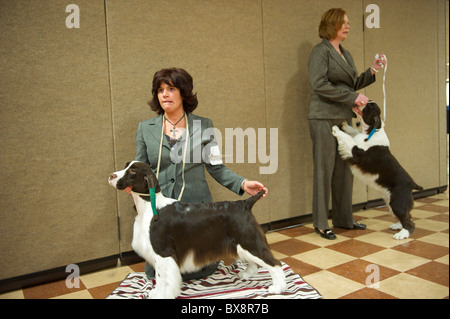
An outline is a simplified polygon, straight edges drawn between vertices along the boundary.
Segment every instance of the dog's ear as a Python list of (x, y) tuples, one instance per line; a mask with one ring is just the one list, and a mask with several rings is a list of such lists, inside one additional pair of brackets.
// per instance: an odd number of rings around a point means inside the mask
[(156, 177), (153, 173), (149, 174), (148, 173), (145, 177), (144, 175), (144, 180), (146, 183), (148, 187), (148, 189), (155, 187), (155, 192), (157, 193), (161, 191), (158, 181)]
[(374, 128), (379, 129), (381, 128), (381, 120), (379, 115), (378, 115), (374, 117), (374, 121), (373, 126)]

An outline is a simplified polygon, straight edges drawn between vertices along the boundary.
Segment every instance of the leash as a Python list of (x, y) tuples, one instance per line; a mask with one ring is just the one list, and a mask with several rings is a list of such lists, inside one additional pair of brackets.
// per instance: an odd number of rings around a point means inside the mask
[(369, 134), (368, 138), (367, 138), (363, 141), (367, 142), (373, 135), (377, 130), (375, 129), (377, 128), (373, 128)]
[[(184, 148), (183, 155), (182, 177), (183, 182), (181, 191), (178, 197), (178, 201), (180, 201), (182, 197), (185, 187), (185, 168), (186, 156), (189, 138), (189, 122), (187, 113), (185, 113), (186, 117), (186, 135)], [(165, 118), (163, 115), (162, 120), (162, 127), (159, 152), (156, 176), (158, 179), (159, 175), (160, 165), (161, 159), (163, 140), (164, 132)]]
[(155, 187), (153, 187), (149, 189), (149, 193), (148, 194), (140, 193), (132, 191), (130, 192), (141, 196), (149, 196), (154, 218), (154, 220), (158, 220), (159, 216), (157, 212), (156, 205), (156, 192)]
[[(185, 112), (186, 118), (186, 135), (183, 156), (182, 177), (183, 183), (181, 191), (178, 197), (178, 201), (180, 201), (184, 192), (185, 186), (185, 173), (184, 175), (185, 168), (186, 156), (189, 137), (189, 127), (188, 116)], [(149, 196), (152, 209), (154, 217), (154, 220), (158, 220), (159, 216), (156, 209), (156, 200), (155, 187), (149, 188), (149, 194), (145, 194), (139, 193), (132, 191), (131, 192), (140, 196)], [(157, 170), (156, 174), (157, 180), (159, 175), (161, 158), (163, 141), (164, 131), (164, 125), (165, 119), (163, 115), (162, 120), (162, 130), (161, 135), (159, 152), (158, 159)]]
[(155, 221), (159, 219), (159, 216), (156, 209), (156, 200), (155, 191), (155, 187), (151, 187), (149, 191), (150, 200), (153, 213), (154, 218), (153, 218)]
[[(382, 66), (383, 70), (383, 81), (382, 85), (383, 95), (383, 118), (385, 123), (386, 121), (386, 89), (385, 85), (387, 69), (388, 65), (388, 60), (386, 55), (384, 55), (384, 61), (385, 61), (384, 65), (380, 62), (379, 64)], [(379, 54), (376, 54), (375, 58), (377, 59), (379, 58)]]

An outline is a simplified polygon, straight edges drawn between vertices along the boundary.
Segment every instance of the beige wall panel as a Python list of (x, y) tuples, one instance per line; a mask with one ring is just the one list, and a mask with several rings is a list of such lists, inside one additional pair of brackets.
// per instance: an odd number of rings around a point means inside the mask
[[(214, 124), (222, 133), (223, 146), (225, 142), (225, 128), (265, 128), (264, 82), (262, 40), (261, 1), (257, 0), (249, 1), (211, 1), (207, 0), (151, 1), (120, 1), (107, 1), (107, 17), (112, 83), (116, 164), (119, 168), (135, 156), (135, 134), (139, 122), (155, 116), (146, 103), (151, 97), (151, 83), (155, 72), (162, 68), (175, 66), (185, 68), (194, 78), (194, 89), (198, 94), (199, 104), (195, 114), (211, 118)], [(132, 236), (132, 224), (135, 215), (130, 197), (119, 193), (119, 207), (121, 218), (122, 250), (129, 250)], [(246, 156), (246, 163), (231, 163), (226, 166), (245, 177), (267, 183), (267, 176), (259, 174), (259, 163), (249, 164)], [(215, 200), (227, 200), (240, 198), (209, 178), (208, 181)], [(268, 205), (255, 205), (254, 211), (259, 222), (263, 223), (269, 220)]]
[[(342, 45), (352, 53), (359, 72), (363, 72), (363, 55), (361, 19), (361, 8), (360, 3), (353, 1), (301, 1), (291, 0), (283, 1), (283, 5), (276, 1), (263, 1), (264, 15), (264, 43), (267, 116), (268, 127), (277, 127), (279, 136), (279, 162), (278, 171), (269, 177), (271, 189), (271, 220), (277, 220), (311, 213), (312, 207), (312, 178), (313, 174), (312, 147), (307, 116), (310, 97), (310, 86), (307, 65), (310, 52), (315, 45), (321, 41), (318, 35), (318, 28), (321, 16), (326, 10), (337, 6), (342, 7), (347, 11), (352, 26), (349, 38)], [(356, 189), (354, 201), (361, 202), (366, 201), (366, 191), (356, 185)]]
[[(416, 182), (426, 189), (441, 186), (441, 172), (447, 170), (441, 154), (446, 150), (440, 148), (441, 135), (445, 137), (445, 126), (439, 124), (439, 109), (445, 109), (439, 94), (445, 94), (439, 88), (439, 81), (445, 82), (445, 78), (439, 78), (439, 60), (444, 58), (438, 54), (438, 31), (444, 32), (445, 25), (438, 26), (438, 1), (420, 0), (376, 1), (380, 9), (380, 29), (366, 29), (365, 39), (367, 64), (371, 63), (374, 56), (377, 52), (385, 53), (388, 58), (388, 68), (386, 76), (387, 109), (386, 124), (386, 129), (391, 145), (391, 151)], [(383, 108), (382, 79), (383, 73), (379, 72), (376, 83), (366, 91), (368, 96), (376, 101)], [(370, 198), (380, 198), (379, 194), (370, 189)], [(368, 5), (371, 1), (365, 1)]]
[(113, 168), (110, 108), (103, 1), (77, 1), (81, 11), (81, 29), (66, 29), (66, 7), (72, 1), (40, 1), (0, 0), (0, 63), (1, 67), (0, 88), (0, 177), (2, 184), (0, 192), (0, 279), (112, 255), (118, 253), (115, 194), (106, 183), (107, 176)]

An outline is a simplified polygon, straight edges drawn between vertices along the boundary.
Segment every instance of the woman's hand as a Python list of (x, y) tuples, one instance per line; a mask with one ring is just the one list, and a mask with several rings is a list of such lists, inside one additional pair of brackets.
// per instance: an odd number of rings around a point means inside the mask
[(372, 72), (373, 74), (378, 71), (385, 66), (386, 62), (384, 54), (380, 54), (377, 56), (379, 57), (374, 59), (371, 66)]
[(261, 198), (265, 197), (268, 193), (268, 189), (261, 183), (257, 181), (253, 181), (245, 180), (242, 185), (242, 189), (247, 193), (252, 196), (255, 195), (262, 190), (265, 190), (265, 193)]
[(359, 94), (355, 101), (354, 102), (355, 105), (359, 107), (363, 107), (368, 103), (369, 99), (370, 98), (368, 98), (364, 95), (363, 94)]

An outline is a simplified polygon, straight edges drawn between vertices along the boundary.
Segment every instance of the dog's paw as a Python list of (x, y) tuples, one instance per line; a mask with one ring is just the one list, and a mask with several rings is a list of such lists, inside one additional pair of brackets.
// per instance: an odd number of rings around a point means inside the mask
[(244, 270), (238, 273), (239, 278), (242, 280), (247, 280), (254, 276), (258, 273), (258, 269), (256, 265), (252, 263), (249, 263), (248, 267)]
[(332, 134), (336, 137), (338, 136), (341, 131), (340, 130), (338, 126), (334, 125), (332, 128)]
[(408, 230), (404, 229), (401, 230), (401, 231), (395, 234), (394, 234), (393, 238), (397, 240), (400, 240), (409, 238), (410, 234)]
[(390, 229), (395, 230), (401, 230), (403, 227), (401, 223), (400, 222), (396, 222), (398, 223), (395, 223), (391, 225), (390, 224)]
[(275, 294), (279, 294), (283, 292), (284, 290), (285, 292), (285, 287), (283, 287), (280, 285), (272, 285), (268, 287), (269, 294), (270, 293)]

